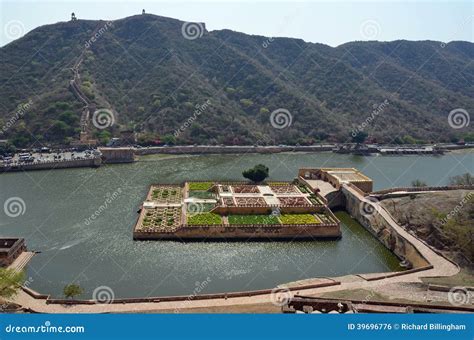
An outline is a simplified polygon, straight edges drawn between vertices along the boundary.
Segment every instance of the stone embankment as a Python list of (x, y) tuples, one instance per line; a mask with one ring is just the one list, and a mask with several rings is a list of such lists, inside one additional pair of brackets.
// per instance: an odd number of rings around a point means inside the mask
[(337, 239), (341, 237), (340, 227), (338, 223), (328, 224), (321, 223), (312, 225), (307, 224), (299, 225), (235, 225), (231, 226), (219, 225), (197, 226), (181, 226), (171, 232), (152, 232), (134, 231), (134, 240), (166, 240), (189, 241), (207, 240), (208, 241), (247, 241), (252, 240), (273, 241), (277, 240), (282, 241), (325, 239)]
[(253, 145), (245, 146), (222, 146), (200, 145), (195, 146), (172, 146), (139, 148), (135, 150), (136, 155), (167, 154), (230, 154), (253, 153), (260, 153), (265, 154), (270, 153), (293, 152), (316, 152), (331, 151), (336, 145), (325, 145), (303, 146), (251, 146)]
[(34, 170), (40, 170), (63, 169), (70, 168), (93, 167), (99, 167), (102, 163), (101, 157), (94, 157), (92, 158), (85, 159), (65, 160), (45, 161), (34, 163), (27, 163), (10, 166), (11, 165), (6, 165), (0, 166), (0, 173), (5, 172), (25, 171)]

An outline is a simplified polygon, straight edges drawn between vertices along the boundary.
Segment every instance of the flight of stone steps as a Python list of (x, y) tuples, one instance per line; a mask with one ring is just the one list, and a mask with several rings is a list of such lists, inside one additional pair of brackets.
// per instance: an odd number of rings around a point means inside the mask
[(14, 270), (15, 271), (20, 271), (24, 269), (31, 259), (35, 254), (34, 252), (27, 251), (23, 251), (15, 260), (9, 267), (9, 268)]

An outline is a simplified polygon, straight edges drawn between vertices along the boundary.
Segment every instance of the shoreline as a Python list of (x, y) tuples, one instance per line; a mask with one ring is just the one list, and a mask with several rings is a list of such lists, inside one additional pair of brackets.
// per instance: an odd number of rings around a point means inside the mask
[[(359, 155), (352, 153), (339, 153), (334, 151), (338, 144), (332, 145), (310, 146), (280, 146), (276, 147), (232, 146), (225, 147), (203, 146), (179, 146), (167, 147), (135, 148), (98, 148), (104, 152), (117, 152), (116, 158), (98, 157), (80, 160), (66, 160), (19, 164), (11, 165), (0, 165), (0, 174), (5, 173), (32, 171), (64, 169), (72, 169), (88, 167), (94, 169), (105, 165), (134, 163), (146, 161), (147, 158), (153, 156), (161, 156), (160, 159), (164, 160), (185, 157), (229, 155), (237, 156), (242, 155), (288, 154), (296, 153), (301, 154), (324, 153), (332, 153), (350, 156), (369, 157), (385, 156), (386, 157), (414, 156), (433, 157), (441, 157), (446, 154), (428, 153), (392, 153), (388, 154), (374, 153)], [(457, 146), (453, 145), (440, 147), (448, 153), (459, 154), (467, 154), (474, 153), (474, 145), (462, 146)], [(120, 154), (120, 150), (127, 155), (123, 160)], [(131, 153), (135, 157), (130, 157)]]

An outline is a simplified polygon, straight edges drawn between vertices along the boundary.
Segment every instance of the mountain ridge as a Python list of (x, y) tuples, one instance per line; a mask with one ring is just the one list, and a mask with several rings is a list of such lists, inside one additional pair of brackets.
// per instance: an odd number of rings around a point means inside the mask
[[(18, 105), (34, 97), (30, 112), (23, 115), (16, 124), (6, 131), (5, 136), (19, 146), (34, 143), (69, 143), (79, 137), (81, 104), (68, 89), (68, 83), (72, 76), (71, 67), (81, 54), (85, 57), (80, 66), (81, 88), (98, 107), (106, 106), (115, 113), (115, 124), (106, 130), (92, 128), (91, 133), (104, 142), (124, 129), (135, 129), (144, 141), (158, 139), (181, 143), (239, 144), (310, 143), (317, 141), (348, 141), (351, 131), (360, 126), (373, 114), (374, 108), (387, 100), (389, 104), (363, 130), (381, 142), (449, 141), (473, 137), (472, 125), (453, 130), (448, 123), (448, 112), (460, 108), (472, 113), (474, 106), (474, 43), (459, 41), (446, 43), (432, 41), (350, 42), (334, 47), (292, 38), (276, 38), (245, 34), (226, 29), (207, 31), (203, 23), (194, 23), (200, 36), (186, 39), (182, 20), (146, 14), (111, 21), (101, 20), (80, 20), (40, 26), (0, 49), (0, 127), (14, 112)], [(292, 124), (282, 129), (274, 128), (270, 121), (271, 113), (279, 109), (289, 110)], [(208, 101), (212, 103), (178, 137), (175, 133), (193, 114), (197, 107)], [(110, 25), (86, 48), (92, 34), (103, 25)]]

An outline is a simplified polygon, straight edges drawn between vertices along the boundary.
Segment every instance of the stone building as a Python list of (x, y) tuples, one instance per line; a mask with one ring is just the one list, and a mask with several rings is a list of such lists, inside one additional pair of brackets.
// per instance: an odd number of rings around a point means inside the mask
[(27, 250), (26, 247), (25, 240), (22, 238), (0, 238), (0, 267), (6, 267), (13, 263), (16, 258), (23, 252)]
[(373, 191), (373, 181), (358, 170), (354, 168), (303, 168), (299, 170), (298, 176), (306, 180), (317, 180), (329, 183), (337, 190), (339, 190), (343, 184), (350, 183), (364, 192), (368, 193)]

